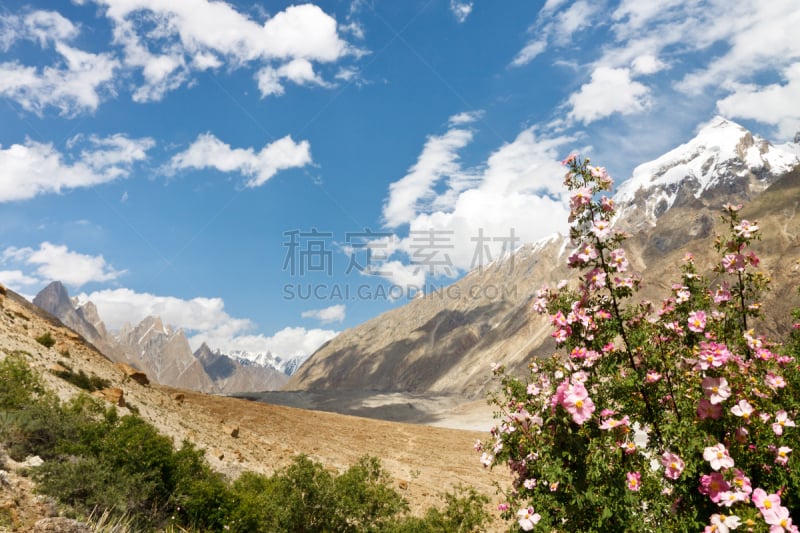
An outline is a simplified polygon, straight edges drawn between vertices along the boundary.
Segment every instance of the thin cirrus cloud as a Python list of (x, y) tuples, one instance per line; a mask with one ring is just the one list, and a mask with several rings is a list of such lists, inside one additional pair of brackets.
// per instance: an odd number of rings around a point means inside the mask
[(303, 167), (312, 163), (309, 141), (296, 142), (288, 135), (264, 146), (257, 152), (252, 148), (233, 148), (210, 133), (202, 134), (184, 151), (173, 156), (164, 169), (168, 173), (173, 173), (179, 170), (192, 169), (197, 170), (213, 168), (222, 172), (237, 172), (248, 178), (246, 186), (251, 188), (260, 186), (281, 170)]
[(155, 146), (155, 141), (149, 137), (134, 139), (121, 134), (117, 134), (106, 137), (91, 136), (87, 138), (75, 137), (66, 144), (73, 148), (83, 146), (78, 159), (59, 151), (50, 143), (44, 143), (28, 140), (21, 144), (13, 144), (6, 148), (0, 147), (0, 173), (4, 177), (0, 182), (0, 202), (26, 200), (42, 194), (61, 193), (68, 190), (94, 186), (127, 177), (135, 164), (146, 159), (148, 151)]

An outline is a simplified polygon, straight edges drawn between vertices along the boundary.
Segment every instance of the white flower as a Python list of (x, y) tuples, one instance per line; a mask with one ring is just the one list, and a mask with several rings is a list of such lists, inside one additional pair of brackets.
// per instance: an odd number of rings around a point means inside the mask
[(741, 522), (739, 517), (734, 515), (729, 516), (718, 514), (714, 514), (711, 518), (711, 525), (716, 527), (716, 531), (719, 533), (729, 533), (730, 530), (738, 528)]
[(528, 507), (519, 510), (517, 514), (518, 516), (518, 522), (521, 528), (525, 531), (529, 531), (533, 529), (534, 525), (540, 521), (541, 517), (538, 513), (535, 513), (532, 507)]

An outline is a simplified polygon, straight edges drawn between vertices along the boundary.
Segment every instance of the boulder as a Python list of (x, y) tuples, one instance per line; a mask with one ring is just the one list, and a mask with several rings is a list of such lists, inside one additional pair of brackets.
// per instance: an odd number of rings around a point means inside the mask
[(124, 392), (121, 388), (106, 388), (92, 392), (92, 396), (102, 399), (117, 406), (121, 407), (125, 407)]
[(123, 375), (127, 378), (132, 380), (142, 385), (149, 385), (149, 379), (145, 373), (127, 364), (123, 363), (117, 363), (116, 365), (118, 369), (122, 371)]

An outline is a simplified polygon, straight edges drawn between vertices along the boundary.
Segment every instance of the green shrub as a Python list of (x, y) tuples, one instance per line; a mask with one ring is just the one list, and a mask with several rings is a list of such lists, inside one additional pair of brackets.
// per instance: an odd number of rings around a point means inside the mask
[(55, 371), (54, 374), (58, 377), (80, 388), (90, 392), (107, 388), (111, 385), (110, 381), (99, 377), (94, 374), (88, 375), (82, 370), (76, 373), (73, 370), (62, 363), (62, 366), (65, 366), (66, 370), (60, 371)]
[(135, 416), (120, 416), (114, 408), (105, 409), (102, 403), (84, 394), (64, 404), (45, 390), (41, 381), (20, 355), (13, 355), (0, 362), (0, 440), (14, 460), (37, 454), (46, 460), (42, 466), (31, 470), (39, 491), (67, 505), (79, 516), (102, 516), (111, 521), (123, 521), (134, 530), (160, 529), (259, 533), (322, 531), (333, 533), (354, 533), (469, 532), (477, 530), (488, 519), (484, 509), (486, 498), (471, 490), (447, 496), (444, 510), (431, 508), (423, 518), (408, 517), (408, 504), (391, 485), (389, 477), (376, 457), (363, 457), (339, 476), (328, 471), (324, 466), (301, 454), (288, 466), (269, 477), (247, 472), (231, 484), (209, 467), (202, 452), (186, 441), (177, 451), (169, 438), (159, 434), (152, 425)]
[(52, 336), (49, 331), (35, 338), (36, 341), (47, 348), (50, 348), (56, 344), (56, 340)]
[(489, 501), (487, 497), (478, 493), (473, 487), (458, 487), (455, 492), (449, 492), (444, 495), (445, 505), (444, 510), (433, 507), (428, 509), (424, 517), (404, 517), (385, 529), (386, 533), (471, 533), (483, 530), (490, 517), (485, 508)]
[(44, 395), (46, 391), (42, 382), (38, 375), (30, 369), (23, 354), (15, 351), (0, 362), (0, 411), (15, 410), (30, 404), (40, 397)]

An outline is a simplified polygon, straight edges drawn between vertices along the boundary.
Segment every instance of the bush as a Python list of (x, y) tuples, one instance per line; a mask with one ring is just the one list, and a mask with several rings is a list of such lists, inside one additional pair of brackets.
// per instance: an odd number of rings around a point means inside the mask
[(50, 348), (56, 344), (56, 340), (52, 336), (49, 331), (35, 338), (36, 341), (47, 348)]
[(33, 403), (39, 398), (46, 394), (44, 386), (38, 375), (29, 368), (23, 352), (16, 352), (9, 355), (0, 362), (0, 411), (12, 411), (24, 407)]
[(77, 374), (70, 368), (62, 363), (61, 364), (67, 369), (62, 371), (55, 371), (54, 374), (58, 377), (76, 386), (89, 392), (104, 389), (110, 387), (111, 383), (109, 380), (101, 378), (93, 374), (89, 376), (81, 369)]
[(241, 503), (233, 515), (234, 531), (320, 531), (343, 532), (378, 531), (386, 527), (399, 514), (407, 510), (407, 504), (399, 494), (388, 485), (389, 479), (376, 458), (364, 457), (339, 476), (334, 476), (321, 465), (302, 455), (296, 458), (292, 464), (268, 478), (252, 474), (244, 474), (233, 484), (232, 489), (235, 499)]
[(800, 412), (798, 343), (782, 354), (779, 347), (754, 331), (761, 309), (759, 298), (769, 279), (757, 270), (760, 261), (749, 247), (758, 237), (758, 224), (738, 218), (739, 206), (725, 205), (723, 219), (729, 233), (716, 242), (721, 258), (712, 275), (719, 281), (713, 285), (697, 272), (691, 255), (686, 257), (679, 280), (660, 306), (632, 299), (641, 282), (631, 271), (622, 245), (626, 235), (612, 229), (614, 202), (600, 195), (612, 185), (604, 170), (570, 156), (566, 184), (572, 191), (571, 236), (577, 250), (568, 258), (571, 266), (581, 270), (576, 284), (540, 289), (533, 308), (550, 316), (556, 341), (565, 351), (531, 364), (531, 375), (524, 382), (495, 369), (503, 386), (492, 400), (502, 412), (492, 440), (481, 445), (483, 463), (508, 465), (514, 477), (505, 517), (514, 518), (523, 530), (616, 531), (726, 531), (742, 525), (755, 531), (795, 531), (790, 514), (800, 508), (800, 471), (792, 451), (800, 448), (800, 438), (794, 422)]
[(490, 518), (485, 508), (489, 501), (487, 497), (479, 494), (472, 488), (458, 487), (455, 492), (444, 493), (445, 506), (444, 510), (432, 507), (428, 509), (424, 517), (404, 517), (386, 529), (387, 533), (470, 533), (480, 531)]
[(365, 457), (339, 475), (329, 472), (324, 466), (300, 455), (291, 464), (269, 477), (247, 472), (231, 484), (209, 468), (202, 451), (185, 441), (179, 450), (152, 426), (136, 416), (119, 416), (114, 408), (105, 409), (103, 404), (83, 394), (64, 404), (43, 388), (42, 382), (18, 354), (0, 362), (0, 441), (15, 460), (36, 454), (46, 460), (43, 465), (31, 470), (39, 491), (67, 505), (80, 516), (101, 516), (110, 521), (122, 521), (137, 531), (167, 528), (202, 531), (273, 532), (327, 531), (332, 533), (381, 532), (475, 532), (488, 518), (483, 508), (486, 499), (471, 491), (446, 496), (446, 509), (430, 509), (423, 518), (408, 517), (408, 504), (392, 486), (377, 458)]

